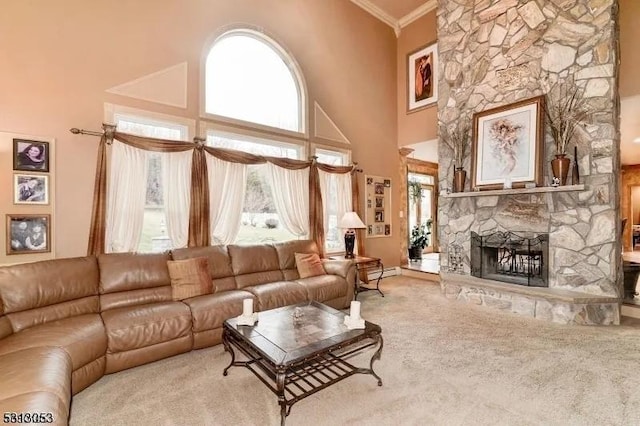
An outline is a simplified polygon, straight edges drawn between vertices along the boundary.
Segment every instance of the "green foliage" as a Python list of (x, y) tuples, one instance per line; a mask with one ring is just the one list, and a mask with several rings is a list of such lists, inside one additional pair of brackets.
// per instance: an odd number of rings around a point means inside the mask
[(411, 200), (416, 204), (420, 202), (422, 198), (422, 184), (419, 182), (415, 180), (409, 180), (408, 183), (408, 193)]
[(418, 225), (416, 225), (412, 228), (409, 240), (409, 248), (419, 247), (423, 249), (429, 244), (429, 240), (431, 233), (432, 220), (429, 218), (426, 222)]

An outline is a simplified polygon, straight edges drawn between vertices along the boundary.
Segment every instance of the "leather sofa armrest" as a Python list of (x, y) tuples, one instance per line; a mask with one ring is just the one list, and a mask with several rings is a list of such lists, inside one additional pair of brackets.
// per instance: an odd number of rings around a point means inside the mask
[(8, 336), (14, 333), (13, 332), (12, 326), (9, 320), (6, 316), (0, 316), (0, 339), (3, 339)]
[(350, 260), (340, 260), (326, 259), (322, 259), (323, 266), (327, 274), (336, 275), (346, 278), (349, 274), (351, 269), (355, 269), (355, 263)]

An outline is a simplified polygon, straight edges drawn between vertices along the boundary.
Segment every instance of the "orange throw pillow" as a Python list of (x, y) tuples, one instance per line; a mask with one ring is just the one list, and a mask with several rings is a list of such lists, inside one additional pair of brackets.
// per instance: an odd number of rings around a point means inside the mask
[(173, 300), (183, 300), (189, 298), (206, 294), (210, 294), (214, 292), (213, 284), (209, 269), (207, 258), (202, 257), (182, 260), (167, 261), (171, 283)]
[(326, 273), (321, 260), (318, 254), (314, 253), (309, 254), (301, 253), (295, 253), (296, 264), (300, 277), (303, 278), (321, 275), (325, 275)]

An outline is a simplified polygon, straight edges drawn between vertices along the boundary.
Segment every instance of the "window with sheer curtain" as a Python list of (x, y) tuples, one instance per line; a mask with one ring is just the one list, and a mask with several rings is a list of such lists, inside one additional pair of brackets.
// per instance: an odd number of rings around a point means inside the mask
[[(339, 221), (344, 213), (352, 210), (351, 199), (351, 179), (350, 175), (340, 175), (325, 173), (321, 171), (320, 175), (321, 189), (323, 200), (325, 239), (325, 251), (328, 253), (335, 253), (344, 252), (344, 230), (337, 227)], [(318, 162), (336, 166), (345, 166), (351, 164), (350, 154), (349, 150), (325, 147), (320, 147), (312, 145), (312, 153)]]
[[(188, 228), (188, 192), (171, 190), (166, 184), (169, 180), (179, 184), (178, 179), (182, 179), (183, 187), (188, 187), (190, 164), (190, 153), (167, 154), (145, 151), (139, 153), (145, 163), (140, 169), (145, 169), (144, 210), (139, 236), (133, 236), (138, 242), (134, 247), (127, 247), (125, 251), (134, 250), (140, 252), (160, 252), (173, 248), (185, 246)], [(177, 117), (173, 120), (166, 116), (158, 118), (159, 114), (124, 107), (108, 106), (111, 113), (110, 121), (116, 124), (118, 131), (142, 136), (179, 141), (189, 141), (190, 126)], [(134, 214), (127, 212), (126, 217), (131, 218)], [(172, 228), (172, 220), (178, 223)], [(108, 251), (121, 251), (113, 248)], [(112, 187), (117, 182), (112, 180)], [(176, 210), (182, 212), (175, 215)], [(172, 229), (176, 230), (173, 234)]]
[[(294, 61), (276, 42), (263, 34), (250, 29), (234, 29), (217, 38), (207, 55), (205, 65), (204, 118), (216, 120), (217, 124), (203, 121), (208, 145), (261, 155), (306, 160), (303, 136), (305, 125), (304, 93), (302, 81)], [(309, 232), (308, 217), (308, 171), (289, 171), (270, 164), (239, 166), (243, 171), (217, 175), (225, 182), (217, 182), (215, 188), (210, 188), (210, 200), (224, 200), (225, 208), (212, 211), (212, 242), (256, 243), (282, 241), (307, 237)], [(223, 195), (224, 187), (231, 184), (241, 188), (233, 194)], [(241, 120), (242, 128), (236, 126)], [(227, 123), (221, 127), (220, 121)]]

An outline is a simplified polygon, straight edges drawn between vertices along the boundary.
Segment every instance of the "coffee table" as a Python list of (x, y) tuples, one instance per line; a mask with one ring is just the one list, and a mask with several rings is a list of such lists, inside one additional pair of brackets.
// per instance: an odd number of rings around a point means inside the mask
[[(373, 362), (380, 358), (383, 345), (381, 329), (378, 325), (365, 321), (365, 329), (350, 330), (342, 323), (346, 314), (317, 302), (308, 302), (258, 313), (259, 321), (253, 326), (238, 326), (236, 318), (225, 320), (223, 327), (223, 342), (225, 350), (231, 353), (231, 363), (222, 371), (225, 377), (232, 366), (242, 366), (248, 368), (273, 392), (277, 395), (281, 411), (281, 425), (285, 425), (285, 418), (289, 415), (292, 405), (304, 398), (317, 392), (354, 374), (372, 374), (377, 380), (378, 386), (382, 386), (382, 379), (373, 371)], [(368, 348), (377, 347), (371, 358), (368, 368), (358, 368), (347, 360)], [(246, 360), (236, 361), (236, 351), (242, 354)]]

